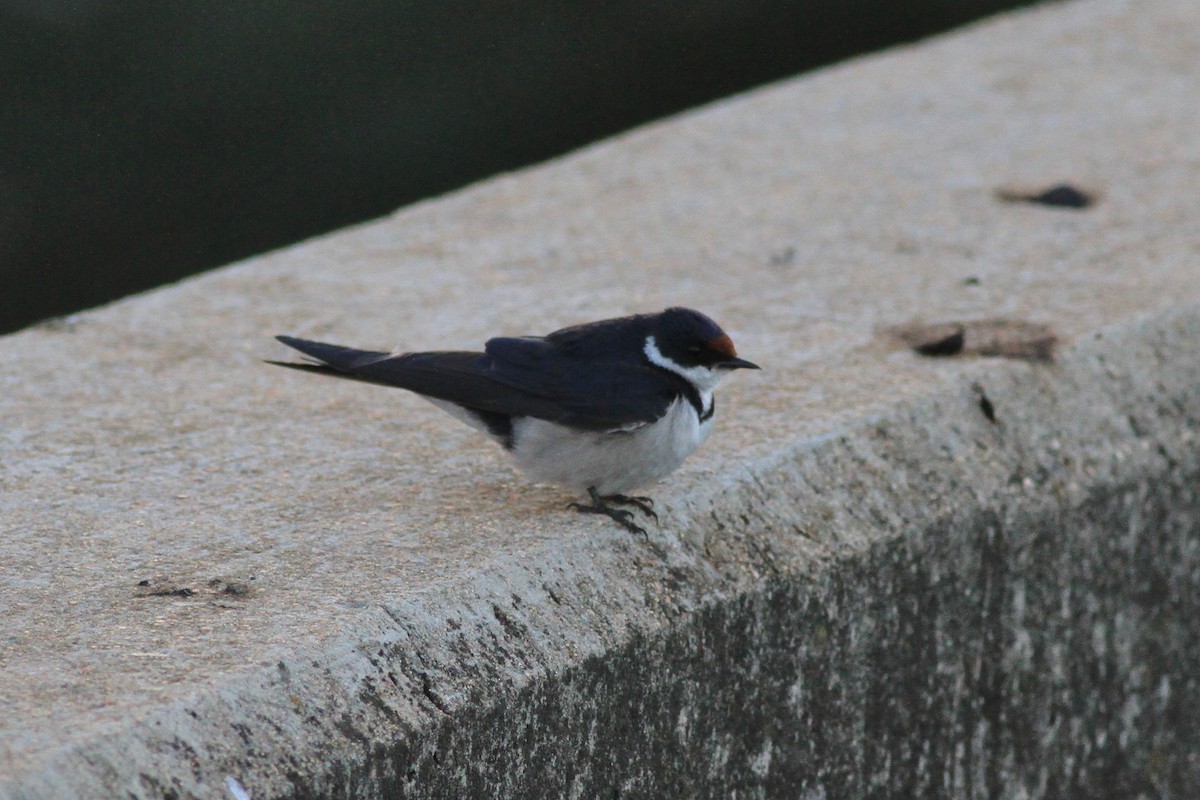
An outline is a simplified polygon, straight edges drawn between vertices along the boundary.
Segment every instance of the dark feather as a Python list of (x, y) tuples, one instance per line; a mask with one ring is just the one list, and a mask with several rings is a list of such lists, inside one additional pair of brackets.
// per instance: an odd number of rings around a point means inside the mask
[(323, 363), (319, 364), (282, 364), (289, 367), (403, 388), (439, 400), (449, 401), (481, 414), (532, 417), (590, 430), (606, 430), (632, 424), (653, 422), (662, 416), (671, 402), (691, 387), (672, 374), (633, 363), (601, 362), (565, 355), (549, 340), (534, 337), (493, 339), (487, 343), (487, 352), (449, 351), (393, 355), (281, 336), (278, 340)]

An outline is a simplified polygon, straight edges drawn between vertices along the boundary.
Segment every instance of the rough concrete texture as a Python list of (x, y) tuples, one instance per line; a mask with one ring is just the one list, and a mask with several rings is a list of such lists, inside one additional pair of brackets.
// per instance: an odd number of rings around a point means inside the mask
[[(192, 797), (738, 797), (1185, 798), (1200, 784), (1200, 264), (1200, 58), (1200, 3), (1099, 1), (1052, 5), (761, 90), (348, 231), (0, 340), (0, 520), (0, 797)], [(563, 324), (679, 303), (711, 312), (763, 371), (730, 379), (713, 439), (654, 492), (663, 522), (645, 541), (604, 520), (566, 514), (562, 492), (522, 482), (494, 446), (407, 394), (267, 368), (278, 331), (382, 348), (473, 347), (492, 334), (543, 332)], [(891, 324), (1002, 318), (1053, 326), (1059, 339), (1055, 360), (918, 356), (877, 334)], [(1003, 201), (996, 196), (1065, 181), (1097, 194), (1082, 211)]]

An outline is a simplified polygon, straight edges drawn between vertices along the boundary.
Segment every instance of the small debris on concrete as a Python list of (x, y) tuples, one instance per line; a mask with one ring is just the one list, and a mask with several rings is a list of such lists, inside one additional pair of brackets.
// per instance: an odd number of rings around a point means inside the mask
[(194, 590), (188, 587), (167, 587), (152, 590), (144, 593), (137, 593), (137, 596), (148, 597), (190, 597), (195, 594)]
[(914, 322), (887, 328), (884, 334), (897, 340), (921, 355), (939, 357), (966, 355), (1008, 358), (1031, 361), (1051, 361), (1058, 337), (1049, 325), (1021, 320), (993, 318), (973, 321), (928, 323)]
[(994, 424), (997, 422), (994, 406), (985, 393), (979, 397), (979, 404), (982, 412), (989, 421)]
[(929, 356), (949, 356), (961, 353), (965, 342), (965, 330), (962, 324), (954, 323), (921, 326), (901, 336), (919, 354)]
[(138, 581), (134, 594), (138, 597), (192, 597), (202, 594), (210, 594), (225, 597), (243, 598), (251, 594), (251, 581), (255, 580), (252, 575), (247, 581), (216, 578), (209, 580), (202, 589), (195, 589), (183, 583), (167, 577), (157, 577)]
[(981, 411), (988, 421), (994, 424), (998, 424), (995, 407), (983, 388), (980, 384), (974, 383), (971, 388), (978, 394), (978, 404)]
[(151, 578), (138, 580), (134, 593), (135, 597), (190, 597), (195, 593), (193, 589), (166, 576), (156, 576)]
[(215, 592), (227, 596), (237, 597), (241, 598), (250, 595), (252, 588), (250, 582), (255, 580), (254, 576), (250, 576), (247, 580), (234, 579), (218, 577), (211, 579), (208, 583), (208, 587)]
[(1024, 190), (1016, 188), (1001, 188), (996, 190), (996, 197), (1005, 202), (1017, 202), (1077, 210), (1086, 209), (1095, 203), (1097, 196), (1066, 183), (1061, 183), (1042, 190)]
[(1057, 335), (1049, 325), (1021, 320), (997, 318), (968, 323), (968, 342), (964, 349), (982, 356), (993, 356), (1032, 361), (1052, 361), (1057, 341)]

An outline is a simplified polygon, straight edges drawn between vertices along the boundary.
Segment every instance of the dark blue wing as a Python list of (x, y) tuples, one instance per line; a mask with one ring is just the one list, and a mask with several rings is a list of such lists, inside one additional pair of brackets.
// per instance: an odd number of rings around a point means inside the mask
[(588, 362), (560, 357), (544, 339), (493, 339), (487, 343), (487, 352), (445, 351), (393, 355), (281, 336), (277, 339), (323, 363), (317, 364), (274, 363), (299, 369), (403, 388), (436, 399), (448, 401), (478, 411), (543, 419), (579, 428), (605, 430), (657, 420), (680, 393), (668, 374), (633, 364)]
[(527, 396), (544, 399), (562, 410), (563, 415), (552, 420), (575, 427), (603, 430), (656, 421), (663, 416), (672, 402), (683, 393), (679, 380), (669, 373), (646, 366), (632, 355), (628, 361), (573, 357), (564, 353), (557, 343), (534, 337), (522, 338), (496, 338), (488, 341), (485, 349), (492, 362), (487, 372), (488, 377)]

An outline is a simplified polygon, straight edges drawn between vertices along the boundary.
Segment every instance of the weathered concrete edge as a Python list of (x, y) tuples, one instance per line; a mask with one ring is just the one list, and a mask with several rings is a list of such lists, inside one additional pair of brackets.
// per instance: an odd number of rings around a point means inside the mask
[[(365, 613), (360, 631), (324, 653), (302, 653), (229, 685), (199, 688), (190, 699), (80, 748), (62, 752), (0, 793), (10, 797), (171, 796), (230, 797), (229, 778), (256, 797), (383, 796), (443, 797), (485, 788), (494, 796), (591, 796), (603, 772), (630, 791), (670, 791), (690, 769), (691, 790), (720, 792), (739, 785), (770, 785), (772, 751), (778, 780), (789, 762), (778, 740), (764, 754), (753, 741), (699, 741), (682, 733), (672, 770), (660, 744), (638, 740), (658, 730), (647, 719), (612, 736), (613, 711), (656, 692), (677, 695), (681, 688), (666, 679), (689, 662), (705, 669), (675, 701), (679, 729), (725, 702), (704, 692), (745, 667), (746, 652), (704, 638), (704, 621), (721, 617), (720, 631), (756, 630), (774, 606), (821, 607), (828, 623), (862, 617), (880, 553), (896, 547), (927, 560), (932, 573), (954, 569), (960, 557), (986, 582), (974, 549), (991, 525), (1037, 527), (1037, 520), (1069, 519), (1074, 510), (1129, 493), (1173, 491), (1179, 509), (1141, 509), (1143, 515), (1178, 513), (1194, 532), (1199, 499), (1200, 308), (1183, 308), (1107, 329), (1067, 346), (1054, 364), (947, 361), (945, 379), (917, 401), (896, 405), (822, 440), (790, 443), (687, 506), (690, 516), (646, 545), (614, 535), (608, 563), (582, 565), (549, 553), (543, 561), (521, 554), (433, 594), (401, 598)], [(849, 650), (815, 646), (813, 629), (793, 631), (792, 648), (834, 664), (854, 659)], [(847, 690), (841, 704), (824, 712), (852, 718), (872, 703), (887, 700)], [(1196, 778), (1197, 764), (1156, 749), (1160, 773)], [(896, 608), (921, 608), (924, 599), (900, 587), (874, 587)], [(841, 787), (865, 789), (864, 776), (846, 767)], [(740, 767), (711, 771), (723, 751), (726, 762), (748, 747)], [(998, 422), (990, 423), (978, 406), (983, 392), (994, 402)], [(854, 652), (872, 647), (870, 626), (853, 635)], [(1195, 584), (1177, 586), (1161, 602), (1180, 604), (1179, 589), (1200, 595)], [(935, 675), (944, 664), (912, 663), (914, 675)], [(846, 591), (848, 575), (862, 585), (854, 597), (830, 598)], [(1193, 646), (1199, 614), (1190, 614), (1187, 648)], [(1195, 552), (1179, 554), (1176, 566), (1188, 572)], [(760, 674), (762, 685), (776, 685), (783, 676)], [(1181, 708), (1196, 704), (1194, 679), (1190, 691)], [(959, 731), (962, 742), (978, 740), (979, 732)], [(974, 759), (956, 768), (984, 770)], [(613, 766), (613, 751), (630, 760)], [(789, 715), (808, 715), (801, 702)], [(1167, 726), (1162, 736), (1187, 735)]]

